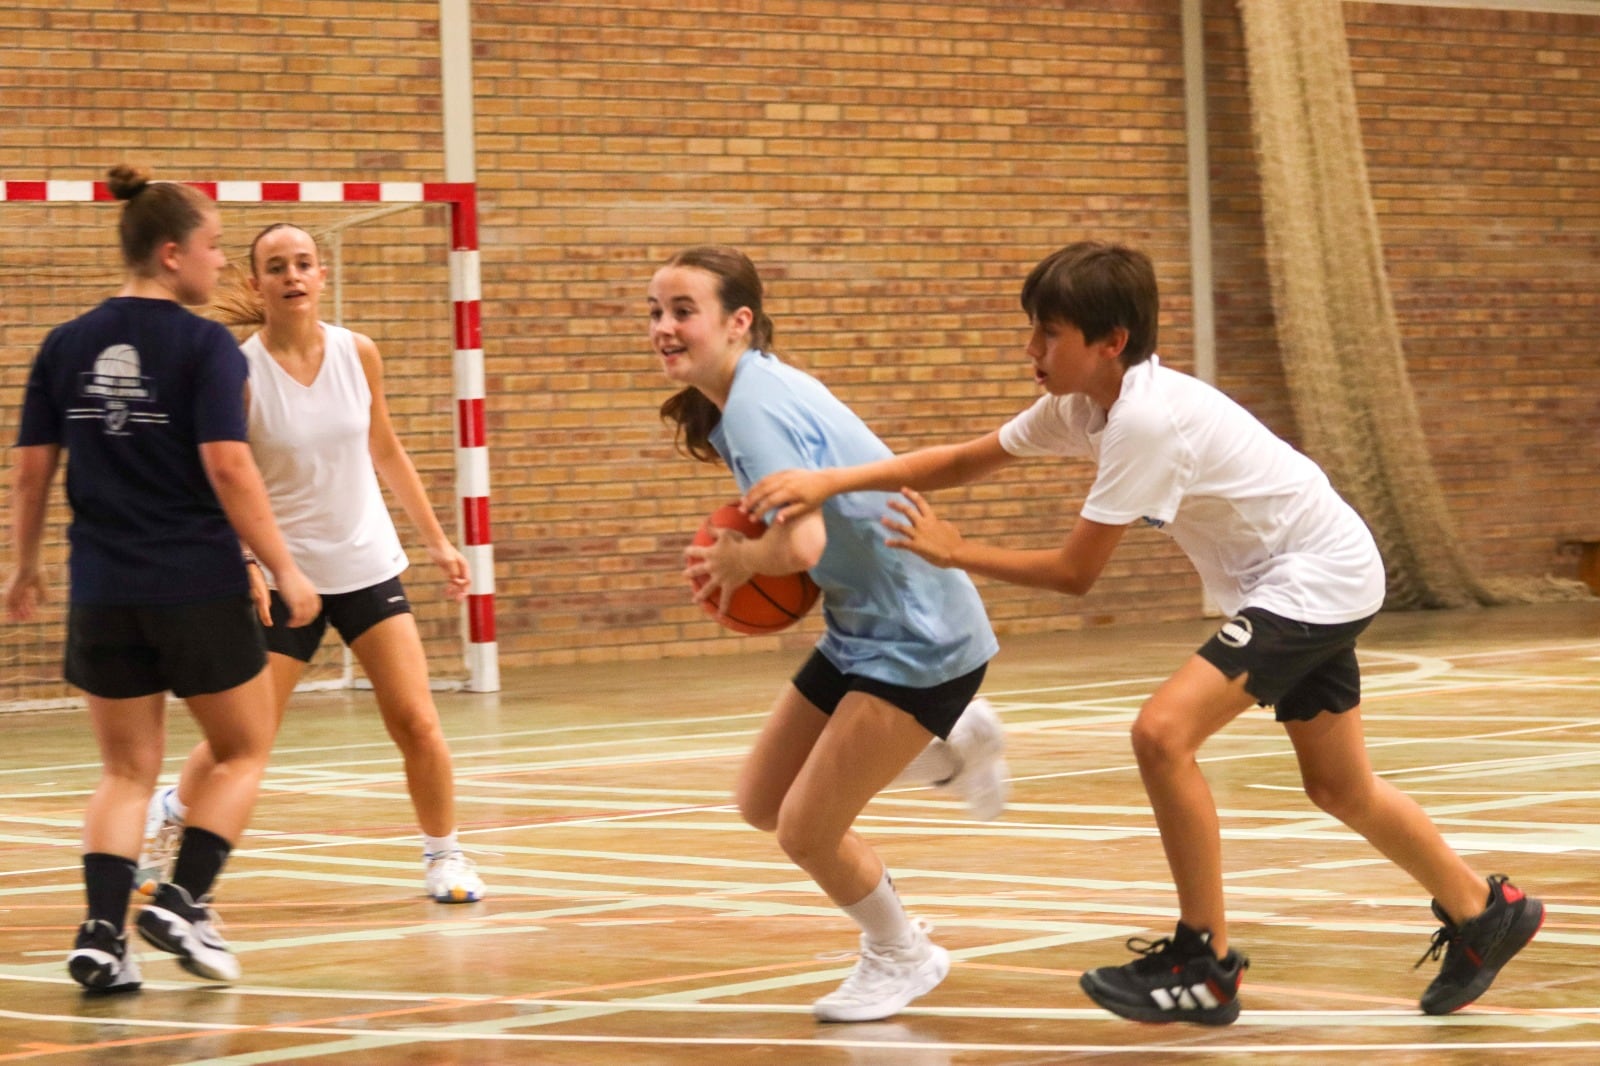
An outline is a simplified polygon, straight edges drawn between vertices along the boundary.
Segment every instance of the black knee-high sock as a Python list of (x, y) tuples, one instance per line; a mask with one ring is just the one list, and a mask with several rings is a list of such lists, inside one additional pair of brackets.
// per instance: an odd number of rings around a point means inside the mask
[(115, 927), (119, 934), (124, 930), (126, 916), (136, 874), (136, 862), (125, 857), (104, 853), (87, 853), (82, 856), (83, 872), (87, 898), (88, 918), (106, 921)]
[(172, 883), (184, 889), (194, 901), (198, 902), (209, 893), (232, 849), (232, 845), (219, 836), (203, 828), (188, 825), (184, 830), (171, 879)]

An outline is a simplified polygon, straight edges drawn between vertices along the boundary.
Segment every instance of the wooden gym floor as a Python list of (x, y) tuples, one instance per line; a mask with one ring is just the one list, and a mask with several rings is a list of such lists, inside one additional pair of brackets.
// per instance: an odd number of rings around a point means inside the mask
[[(1252, 956), (1240, 1022), (1224, 1029), (1135, 1025), (1098, 1011), (1076, 986), (1083, 968), (1126, 960), (1125, 938), (1170, 932), (1175, 900), (1128, 748), (1127, 729), (1141, 698), (1211, 631), (1204, 622), (1007, 639), (986, 688), (1007, 722), (1014, 803), (999, 823), (966, 822), (956, 802), (920, 788), (880, 796), (859, 825), (888, 861), (909, 908), (932, 921), (956, 962), (944, 985), (888, 1023), (816, 1025), (807, 1005), (848, 971), (855, 932), (767, 837), (743, 825), (725, 801), (740, 756), (797, 653), (522, 672), (498, 696), (442, 695), (441, 705), (456, 757), (462, 826), (492, 891), (483, 904), (440, 906), (422, 896), (417, 845), (398, 761), (367, 694), (299, 696), (290, 711), (253, 827), (222, 882), (219, 907), (246, 974), (234, 988), (205, 987), (155, 951), (142, 951), (145, 987), (137, 996), (85, 999), (62, 962), (81, 912), (77, 827), (97, 766), (80, 711), (6, 714), (1, 769), (0, 1063), (263, 1063), (858, 1064), (916, 1066), (1083, 1063), (1533, 1063), (1560, 1066), (1600, 1062), (1600, 603), (1383, 616), (1363, 642), (1368, 740), (1378, 770), (1421, 802), (1480, 872), (1506, 871), (1549, 905), (1544, 930), (1477, 1005), (1446, 1019), (1421, 1016), (1415, 1002), (1437, 965), (1412, 970), (1434, 928), (1422, 890), (1303, 798), (1288, 743), (1264, 712), (1250, 712), (1201, 752), (1223, 816), (1234, 943)], [(169, 772), (195, 735), (181, 709), (173, 710)]]

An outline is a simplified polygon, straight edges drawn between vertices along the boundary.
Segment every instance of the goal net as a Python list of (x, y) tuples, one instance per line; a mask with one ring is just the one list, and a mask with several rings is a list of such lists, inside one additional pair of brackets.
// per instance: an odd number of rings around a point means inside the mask
[[(330, 274), (320, 308), (325, 319), (370, 335), (384, 356), (385, 388), (391, 415), (445, 528), (462, 541), (461, 503), (457, 483), (462, 428), (457, 395), (462, 306), (453, 276), (452, 205), (413, 199), (409, 202), (381, 202), (375, 194), (354, 201), (342, 198), (349, 186), (333, 183), (326, 199), (303, 197), (299, 183), (241, 183), (256, 191), (253, 202), (218, 196), (229, 258), (248, 271), (247, 248), (253, 236), (270, 223), (291, 222), (315, 235)], [(34, 355), (47, 332), (113, 294), (124, 278), (116, 236), (118, 204), (82, 195), (89, 183), (3, 182), (0, 190), (0, 289), (0, 432), (9, 446), (15, 441), (22, 392)], [(73, 702), (73, 692), (60, 678), (66, 609), (66, 509), (63, 476), (59, 472), (51, 494), (43, 560), (51, 599), (33, 622), (0, 624), (0, 708), (44, 707)], [(394, 520), (413, 564), (404, 576), (436, 687), (496, 688), (499, 679), (474, 676), (470, 624), (483, 621), (444, 598), (444, 585), (407, 519), (387, 493)], [(359, 668), (331, 630), (305, 676), (308, 687), (362, 686)], [(463, 547), (471, 563), (493, 569), (483, 552)], [(474, 575), (474, 594), (491, 588), (492, 574)], [(476, 595), (473, 608), (483, 615), (485, 596)], [(216, 196), (216, 185), (197, 183)]]

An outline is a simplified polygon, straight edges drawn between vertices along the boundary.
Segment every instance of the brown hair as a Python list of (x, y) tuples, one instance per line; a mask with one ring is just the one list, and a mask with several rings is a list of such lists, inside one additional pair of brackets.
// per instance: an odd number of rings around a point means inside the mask
[(223, 270), (211, 301), (205, 312), (205, 316), (231, 327), (255, 327), (263, 324), (265, 319), (264, 304), (259, 294), (251, 287), (244, 271), (235, 262), (229, 262)]
[[(243, 270), (235, 263), (230, 262), (224, 270), (206, 316), (232, 327), (252, 327), (262, 325), (265, 320), (264, 304), (260, 295), (250, 284)], [(257, 276), (256, 250), (261, 240), (274, 231), (285, 228), (293, 228), (307, 234), (311, 239), (320, 259), (321, 250), (314, 235), (293, 223), (277, 222), (264, 227), (252, 240), (248, 253), (250, 277)]]
[(119, 223), (119, 235), (124, 263), (131, 270), (142, 275), (155, 273), (149, 261), (160, 246), (168, 242), (182, 243), (204, 220), (207, 213), (216, 210), (215, 204), (204, 194), (191, 186), (173, 182), (153, 182), (147, 170), (122, 163), (108, 171), (107, 187), (115, 198), (124, 202)]
[(1038, 262), (1021, 287), (1020, 303), (1031, 321), (1067, 323), (1080, 330), (1087, 344), (1103, 339), (1117, 326), (1128, 330), (1128, 338), (1118, 358), (1125, 368), (1145, 362), (1157, 347), (1159, 299), (1153, 264), (1145, 253), (1120, 245), (1097, 241), (1082, 241), (1065, 246)]
[[(769, 355), (775, 327), (763, 308), (763, 285), (756, 267), (745, 254), (731, 247), (698, 246), (678, 252), (662, 264), (662, 268), (685, 267), (705, 271), (717, 279), (717, 296), (724, 313), (730, 314), (747, 307), (752, 313), (749, 345)], [(679, 449), (692, 457), (705, 462), (720, 463), (720, 457), (709, 441), (710, 434), (720, 422), (721, 410), (695, 387), (686, 387), (667, 399), (660, 407), (660, 418), (676, 425), (675, 441)]]

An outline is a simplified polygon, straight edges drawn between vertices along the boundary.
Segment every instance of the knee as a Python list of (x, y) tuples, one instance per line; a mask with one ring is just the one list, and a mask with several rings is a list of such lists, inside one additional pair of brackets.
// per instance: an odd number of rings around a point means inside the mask
[(1374, 780), (1371, 776), (1353, 777), (1346, 775), (1314, 774), (1302, 771), (1302, 783), (1307, 797), (1316, 807), (1342, 822), (1349, 822), (1358, 817), (1361, 811), (1367, 806)]
[(799, 867), (809, 870), (828, 857), (837, 853), (839, 841), (835, 839), (827, 839), (805, 818), (792, 816), (787, 812), (780, 812), (775, 831), (778, 844), (785, 854)]
[(430, 701), (426, 703), (405, 704), (393, 709), (385, 709), (385, 723), (391, 737), (403, 753), (423, 753), (447, 747), (437, 713)]
[(274, 734), (268, 730), (246, 728), (226, 733), (207, 736), (207, 744), (210, 750), (212, 766), (230, 772), (253, 771), (260, 773), (264, 771), (270, 757)]
[(778, 807), (767, 800), (764, 796), (742, 789), (736, 793), (735, 799), (739, 813), (745, 822), (753, 828), (763, 832), (771, 833), (777, 830), (779, 820)]
[(104, 776), (141, 789), (154, 789), (159, 777), (162, 764), (162, 756), (159, 750), (149, 752), (135, 751), (119, 752), (103, 760), (102, 767)]
[(1131, 744), (1136, 759), (1142, 771), (1160, 770), (1192, 759), (1195, 752), (1179, 732), (1160, 716), (1149, 712), (1147, 707), (1136, 720), (1131, 731)]

